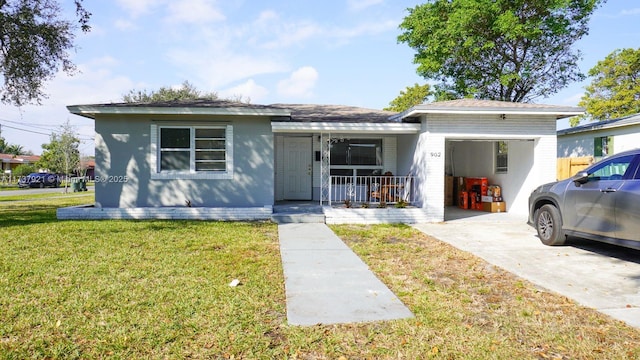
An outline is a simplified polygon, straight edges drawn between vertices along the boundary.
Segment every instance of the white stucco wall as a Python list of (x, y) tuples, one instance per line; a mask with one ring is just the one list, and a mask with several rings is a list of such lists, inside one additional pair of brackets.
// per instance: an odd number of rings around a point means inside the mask
[[(508, 212), (524, 215), (528, 213), (528, 198), (531, 191), (538, 185), (556, 180), (556, 122), (554, 116), (509, 116), (505, 120), (496, 115), (483, 115), (440, 114), (422, 116), (423, 131), (419, 138), (413, 158), (413, 172), (419, 177), (420, 205), (429, 211), (434, 211), (444, 219), (444, 174), (467, 177), (488, 177), (490, 184), (501, 185)], [(495, 174), (495, 143), (498, 139), (509, 142), (508, 172), (504, 174)]]

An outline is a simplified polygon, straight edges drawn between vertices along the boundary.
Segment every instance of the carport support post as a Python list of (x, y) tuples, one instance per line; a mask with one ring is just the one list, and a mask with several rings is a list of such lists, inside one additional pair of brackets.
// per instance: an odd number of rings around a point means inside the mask
[(419, 160), (421, 163), (419, 167), (422, 171), (418, 175), (420, 178), (419, 192), (422, 203), (422, 207), (427, 209), (427, 212), (440, 221), (444, 221), (445, 185), (445, 136), (438, 134), (427, 133), (420, 134), (420, 139), (418, 143), (418, 148), (420, 152)]

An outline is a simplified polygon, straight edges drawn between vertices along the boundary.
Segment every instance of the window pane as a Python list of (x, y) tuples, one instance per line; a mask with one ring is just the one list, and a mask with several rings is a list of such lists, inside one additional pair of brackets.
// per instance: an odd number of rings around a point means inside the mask
[(224, 162), (196, 162), (196, 171), (225, 171), (226, 169), (226, 163)]
[(196, 129), (196, 138), (211, 138), (223, 139), (226, 137), (225, 134), (225, 129), (219, 128), (210, 129), (208, 128), (198, 128), (200, 129)]
[(330, 159), (331, 165), (347, 165), (347, 154), (348, 142), (338, 142), (331, 145)]
[(225, 152), (223, 151), (197, 151), (196, 154), (196, 160), (225, 160)]
[(508, 170), (508, 143), (505, 141), (497, 141), (495, 144), (496, 150), (496, 170), (495, 168), (496, 173), (506, 173)]
[(590, 177), (596, 180), (609, 180), (612, 176), (619, 179), (624, 175), (628, 168), (634, 156), (630, 155), (617, 159), (614, 161), (608, 161), (602, 164), (596, 168), (592, 169)]
[(196, 139), (196, 149), (225, 149), (225, 141), (223, 140), (208, 140)]
[(172, 170), (190, 170), (189, 162), (190, 164), (190, 153), (187, 151), (161, 151), (161, 171)]
[(331, 145), (331, 165), (382, 165), (382, 139), (345, 139), (347, 140), (337, 142)]
[(381, 146), (382, 140), (357, 139), (350, 142), (350, 165), (382, 165), (382, 159)]
[(190, 128), (161, 128), (161, 134), (160, 147), (164, 149), (169, 148), (190, 148)]

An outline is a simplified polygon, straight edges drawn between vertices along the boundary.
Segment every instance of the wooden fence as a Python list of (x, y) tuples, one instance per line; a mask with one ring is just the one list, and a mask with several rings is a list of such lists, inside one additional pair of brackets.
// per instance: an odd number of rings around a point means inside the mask
[(594, 163), (594, 158), (590, 156), (585, 157), (561, 158), (557, 158), (557, 179), (560, 180), (566, 179), (574, 175), (579, 171), (584, 169), (590, 165)]

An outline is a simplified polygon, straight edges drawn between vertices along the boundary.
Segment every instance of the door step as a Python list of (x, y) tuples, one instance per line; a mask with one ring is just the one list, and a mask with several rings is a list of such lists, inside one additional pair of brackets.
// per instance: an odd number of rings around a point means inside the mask
[(305, 213), (274, 213), (271, 217), (272, 221), (278, 224), (297, 223), (325, 223), (325, 214)]

